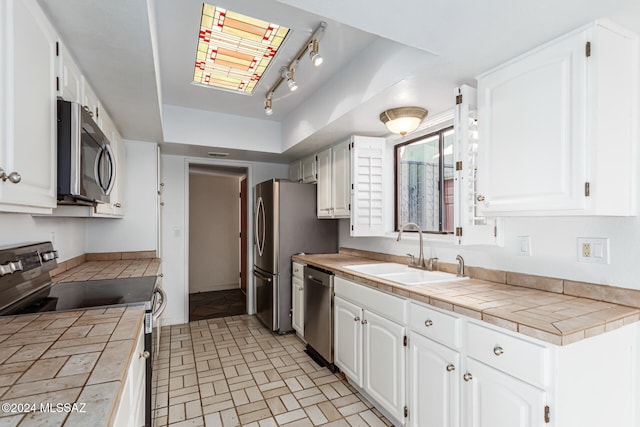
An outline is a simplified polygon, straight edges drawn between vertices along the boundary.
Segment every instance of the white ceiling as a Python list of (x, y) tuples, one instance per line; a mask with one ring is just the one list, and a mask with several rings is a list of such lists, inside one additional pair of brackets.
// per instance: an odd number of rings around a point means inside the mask
[[(597, 18), (606, 17), (640, 34), (640, 3), (636, 0), (542, 0), (531, 2), (504, 0), (397, 0), (393, 2), (378, 0), (326, 0), (314, 2), (303, 0), (218, 0), (214, 4), (292, 28), (292, 35), (273, 62), (253, 96), (230, 93), (191, 84), (202, 0), (64, 0), (64, 11), (59, 1), (39, 0), (125, 138), (162, 142), (163, 151), (175, 154), (206, 156), (207, 151), (230, 151), (232, 159), (285, 161), (305, 154), (352, 134), (384, 135), (386, 131), (378, 119), (379, 112), (390, 107), (413, 104), (425, 107), (433, 114), (453, 108), (453, 88), (462, 83), (473, 84), (476, 75), (527, 50)], [(162, 112), (165, 104), (247, 118), (247, 127), (257, 120), (271, 120), (282, 124), (283, 155), (245, 150), (234, 150), (232, 145), (216, 147), (214, 143), (202, 141), (202, 147), (162, 139)], [(317, 69), (304, 60), (297, 75), (301, 90), (289, 95), (282, 86), (276, 94), (273, 117), (265, 116), (263, 110), (264, 95), (278, 76), (280, 67), (288, 63), (320, 21), (327, 21), (328, 27), (320, 46), (325, 62)], [(375, 64), (368, 68), (361, 64)]]

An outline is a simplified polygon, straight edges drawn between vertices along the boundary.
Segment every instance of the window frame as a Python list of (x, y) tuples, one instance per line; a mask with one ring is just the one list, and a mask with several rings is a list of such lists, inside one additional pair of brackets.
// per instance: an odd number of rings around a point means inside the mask
[[(423, 233), (433, 235), (454, 235), (454, 231), (449, 232), (443, 231), (445, 210), (444, 199), (444, 171), (445, 167), (444, 160), (444, 136), (447, 131), (455, 131), (453, 124), (448, 125), (428, 133), (420, 135), (397, 144), (393, 146), (394, 153), (393, 157), (394, 161), (394, 232), (399, 232), (399, 211), (400, 209), (399, 204), (400, 182), (398, 174), (399, 170), (399, 156), (398, 152), (401, 147), (436, 136), (438, 136), (439, 162), (438, 166), (439, 176), (438, 184), (439, 190), (439, 227), (440, 231), (429, 231), (423, 230)], [(408, 229), (404, 232), (410, 232), (417, 233), (416, 229)]]

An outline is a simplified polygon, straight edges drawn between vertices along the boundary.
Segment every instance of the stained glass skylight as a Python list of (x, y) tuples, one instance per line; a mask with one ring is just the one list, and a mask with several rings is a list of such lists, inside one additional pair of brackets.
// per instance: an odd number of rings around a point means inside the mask
[(195, 65), (194, 82), (228, 90), (251, 94), (274, 56), (289, 32), (288, 28), (243, 15), (229, 10), (204, 3), (203, 8)]

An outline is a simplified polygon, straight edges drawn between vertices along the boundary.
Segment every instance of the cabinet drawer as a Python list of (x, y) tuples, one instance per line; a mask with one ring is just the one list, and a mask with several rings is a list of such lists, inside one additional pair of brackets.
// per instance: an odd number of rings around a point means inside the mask
[(366, 310), (375, 312), (399, 324), (405, 324), (405, 299), (384, 292), (364, 285), (349, 281), (339, 277), (335, 277), (334, 282), (334, 294), (343, 298), (356, 304)]
[(304, 280), (304, 265), (293, 261), (292, 266), (292, 276), (298, 278), (302, 280)]
[(450, 347), (455, 348), (460, 347), (460, 327), (462, 320), (457, 317), (429, 307), (412, 302), (410, 306), (409, 322), (411, 330), (419, 334), (432, 339)]
[(468, 354), (472, 357), (502, 371), (522, 380), (538, 386), (546, 386), (549, 382), (548, 368), (549, 364), (549, 348), (540, 344), (470, 322), (468, 326)]

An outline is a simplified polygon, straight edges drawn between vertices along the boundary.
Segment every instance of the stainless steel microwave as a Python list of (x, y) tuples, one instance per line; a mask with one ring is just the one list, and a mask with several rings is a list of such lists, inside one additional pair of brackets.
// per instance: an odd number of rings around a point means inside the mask
[(62, 100), (57, 100), (57, 121), (58, 143), (57, 182), (58, 204), (69, 204), (92, 205), (98, 203), (109, 203), (109, 197), (115, 181), (116, 171), (115, 157), (109, 141), (93, 119), (90, 113), (79, 104)]

